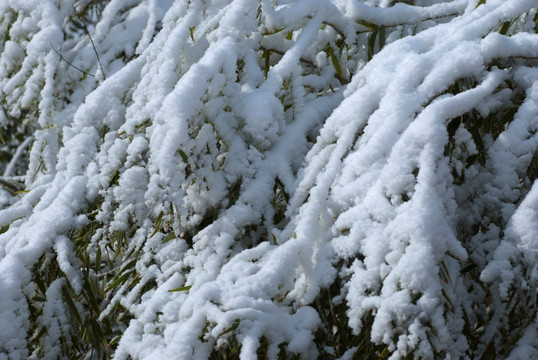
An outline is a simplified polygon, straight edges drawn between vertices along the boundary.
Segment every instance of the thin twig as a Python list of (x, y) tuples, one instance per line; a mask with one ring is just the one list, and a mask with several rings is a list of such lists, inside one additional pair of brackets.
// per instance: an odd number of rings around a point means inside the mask
[(65, 59), (61, 53), (49, 42), (49, 43), (52, 48), (60, 58), (62, 60), (68, 64), (70, 66), (78, 70), (83, 73), (92, 77), (95, 77), (95, 75), (81, 69)]
[(345, 33), (334, 24), (326, 21), (325, 21), (322, 23), (331, 27), (340, 35), (342, 39), (346, 39), (346, 37)]
[[(272, 48), (267, 48), (262, 46), (261, 45), (260, 50), (273, 52), (279, 55), (283, 56), (286, 53), (283, 51)], [(310, 60), (303, 58), (305, 57), (300, 57), (300, 61), (311, 66), (315, 67), (315, 63)]]
[(7, 191), (12, 195), (17, 195), (22, 191), (24, 191), (24, 184), (22, 184), (16, 181), (4, 179), (3, 177), (0, 177), (0, 188), (1, 188)]
[(103, 79), (106, 80), (106, 75), (102, 66), (100, 58), (95, 46), (94, 42), (83, 19), (82, 20), (84, 25), (84, 29), (89, 38), (93, 48), (94, 52), (95, 52), (99, 67), (103, 75)]
[[(331, 27), (341, 36), (341, 38), (345, 39), (346, 37), (344, 31), (343, 31), (340, 29), (333, 23), (327, 21), (323, 21), (322, 23)], [(309, 19), (312, 19), (313, 17), (314, 16), (310, 15), (306, 17)]]

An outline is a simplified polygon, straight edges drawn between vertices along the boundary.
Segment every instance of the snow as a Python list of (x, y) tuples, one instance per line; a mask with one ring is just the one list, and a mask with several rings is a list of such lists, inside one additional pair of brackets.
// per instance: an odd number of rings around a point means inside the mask
[[(60, 358), (77, 330), (62, 292), (71, 288), (82, 316), (97, 316), (103, 323), (123, 308), (133, 319), (112, 330), (122, 336), (112, 356), (116, 359), (207, 359), (214, 349), (225, 348), (233, 337), (240, 343), (240, 359), (255, 359), (262, 340), (267, 342), (267, 358), (277, 358), (283, 343), (287, 351), (311, 359), (336, 350), (315, 346), (316, 332), (326, 326), (316, 307), (320, 294), (337, 280), (343, 285), (335, 299), (346, 305), (349, 331), (360, 335), (367, 315), (372, 317), (369, 342), (386, 345), (392, 359), (437, 357), (458, 358), (481, 353), (502, 329), (508, 328), (510, 297), (533, 296), (538, 278), (538, 187), (528, 173), (538, 146), (538, 78), (536, 68), (538, 37), (528, 29), (529, 16), (536, 13), (536, 0), (452, 1), (414, 1), (415, 5), (385, 1), (308, 0), (286, 1), (229, 1), (111, 0), (85, 31), (67, 33), (66, 20), (89, 2), (79, 1), (12, 2), (0, 3), (0, 18), (12, 25), (0, 43), (0, 91), (2, 124), (27, 116), (32, 132), (14, 146), (12, 159), (2, 166), (4, 179), (23, 175), (27, 192), (13, 195), (0, 212), (0, 349), (0, 359)], [(43, 259), (56, 262), (60, 276), (48, 282), (38, 317), (27, 306), (40, 293), (33, 273)], [(509, 352), (513, 359), (535, 355), (536, 318), (534, 314)], [(83, 297), (85, 276), (102, 285), (99, 314), (89, 313)], [(468, 116), (484, 120), (514, 108), (513, 120), (493, 132), (475, 128)], [(494, 310), (477, 347), (469, 342), (463, 327), (480, 323), (487, 302)], [(87, 271), (78, 249), (76, 230), (88, 230), (84, 244), (92, 270)], [(501, 23), (514, 20), (507, 37), (496, 31)], [(47, 331), (34, 345), (27, 341), (44, 327)], [(17, 172), (28, 148), (26, 174)], [(465, 275), (468, 264), (476, 265), (477, 274)], [(351, 358), (356, 348), (351, 346), (340, 358)], [(105, 269), (96, 269), (98, 250)]]

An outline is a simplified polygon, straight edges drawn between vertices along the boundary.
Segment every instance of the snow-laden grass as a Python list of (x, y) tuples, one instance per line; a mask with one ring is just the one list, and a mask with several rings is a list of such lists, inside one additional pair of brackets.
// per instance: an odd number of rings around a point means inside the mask
[(119, 359), (302, 358), (526, 358), (536, 357), (537, 255), (538, 93), (538, 18), (535, 0), (427, 1), (281, 0), (10, 1), (0, 3), (0, 104), (2, 193), (0, 217), (0, 359), (113, 358)]

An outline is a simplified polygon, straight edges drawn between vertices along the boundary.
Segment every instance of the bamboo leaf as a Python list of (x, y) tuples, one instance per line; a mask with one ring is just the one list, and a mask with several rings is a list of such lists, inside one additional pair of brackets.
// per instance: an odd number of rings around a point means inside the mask
[(132, 275), (130, 274), (132, 273), (128, 272), (119, 277), (116, 277), (112, 282), (112, 283), (105, 288), (105, 292), (107, 292), (121, 285), (126, 282), (126, 280)]
[(334, 52), (331, 48), (330, 55), (331, 61), (336, 73), (338, 76), (341, 81), (343, 79), (342, 72), (338, 59), (334, 53)]
[(101, 264), (101, 257), (102, 255), (100, 246), (97, 247), (97, 248), (95, 260), (95, 267), (97, 272), (101, 271), (100, 270)]
[(502, 35), (506, 35), (510, 27), (511, 23), (512, 22), (509, 21), (502, 23), (501, 28), (500, 26), (499, 33)]
[(178, 152), (182, 159), (185, 163), (188, 163), (188, 157), (183, 150), (179, 149), (178, 148)]
[(475, 263), (472, 263), (468, 265), (461, 269), (461, 274), (464, 274), (473, 270), (478, 267)]
[(269, 71), (270, 67), (270, 51), (265, 49), (262, 55), (262, 56), (264, 59), (264, 74), (266, 79), (267, 79), (267, 75)]
[(194, 35), (195, 27), (191, 27), (189, 28), (190, 36), (191, 40), (194, 42), (195, 42)]
[(475, 9), (479, 7), (481, 5), (485, 4), (486, 2), (486, 0), (480, 0), (475, 7)]
[(150, 237), (152, 237), (159, 231), (161, 227), (164, 214), (164, 213), (162, 210), (157, 217), (154, 223), (154, 231)]
[(366, 20), (358, 19), (359, 20), (355, 20), (357, 24), (359, 24), (367, 28), (372, 31), (377, 29), (379, 27), (375, 24), (367, 21)]
[(72, 297), (68, 290), (64, 285), (62, 288), (62, 295), (64, 300), (67, 304), (68, 308), (78, 324), (82, 324), (82, 320), (77, 308), (75, 304), (72, 299)]
[(166, 235), (167, 236), (163, 238), (162, 243), (166, 243), (170, 241), (176, 237), (176, 236), (174, 232), (170, 232), (170, 233)]
[(376, 30), (372, 31), (368, 38), (368, 43), (367, 52), (368, 50), (367, 57), (368, 61), (369, 61), (373, 58), (375, 49), (375, 41), (378, 34), (377, 28)]
[(220, 337), (228, 333), (235, 331), (238, 327), (240, 323), (239, 319), (238, 321), (237, 319), (230, 327), (225, 330), (219, 335), (216, 337)]
[(191, 285), (187, 286), (185, 286), (173, 289), (168, 290), (168, 292), (181, 292), (191, 290), (189, 289), (193, 286)]
[(84, 282), (83, 288), (85, 291), (86, 296), (85, 297), (90, 307), (96, 314), (100, 314), (100, 309), (98, 303), (96, 299), (96, 289), (95, 289), (91, 286), (90, 282), (87, 278)]
[(273, 35), (278, 33), (285, 29), (283, 27), (281, 28), (276, 28), (272, 30), (267, 29), (264, 31), (262, 35), (264, 36)]
[(137, 260), (138, 259), (133, 259), (135, 260), (132, 260), (128, 263), (122, 267), (118, 274), (119, 275), (125, 272), (125, 271), (130, 269), (136, 264)]
[(385, 27), (381, 26), (379, 29), (377, 37), (378, 38), (379, 52), (385, 45), (386, 36), (385, 31)]

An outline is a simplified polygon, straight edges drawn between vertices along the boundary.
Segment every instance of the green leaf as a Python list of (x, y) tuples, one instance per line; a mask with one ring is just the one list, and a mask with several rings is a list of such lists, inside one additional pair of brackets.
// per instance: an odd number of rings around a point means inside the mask
[(191, 40), (194, 42), (195, 42), (194, 35), (193, 36), (195, 29), (195, 27), (191, 27), (189, 28)]
[(83, 288), (85, 291), (86, 296), (85, 297), (90, 307), (96, 314), (100, 314), (100, 310), (96, 297), (96, 290), (95, 288), (90, 285), (92, 285), (88, 279), (87, 278), (84, 282)]
[(105, 336), (99, 324), (95, 319), (91, 319), (91, 324), (92, 332), (96, 341), (95, 345), (106, 347), (107, 343), (106, 337)]
[(377, 37), (378, 38), (379, 50), (380, 51), (385, 45), (386, 36), (385, 32), (385, 29), (382, 25), (379, 29)]
[(122, 336), (123, 335), (119, 335), (117, 336), (111, 340), (109, 344), (108, 343), (108, 347), (111, 347), (118, 343), (121, 340)]
[(168, 292), (179, 292), (186, 291), (191, 290), (189, 289), (193, 286), (191, 285), (187, 286), (185, 286), (173, 289), (168, 290)]
[(112, 175), (110, 179), (109, 186), (117, 185), (119, 180), (120, 174), (119, 170), (116, 170), (113, 175)]
[(270, 51), (265, 49), (262, 55), (262, 56), (264, 59), (264, 74), (266, 79), (267, 79), (267, 75), (269, 71), (270, 67)]
[(230, 327), (225, 330), (219, 335), (217, 336), (219, 337), (228, 333), (235, 331), (238, 327), (240, 322), (238, 321), (240, 320), (236, 320)]
[(30, 345), (37, 343), (42, 336), (46, 333), (47, 333), (48, 327), (44, 326), (45, 327), (42, 327), (40, 331), (35, 335), (32, 338), (28, 343), (28, 345), (32, 346)]
[(138, 259), (133, 259), (135, 260), (132, 260), (121, 268), (120, 273), (119, 271), (118, 275), (123, 273), (127, 270), (131, 268), (136, 264), (137, 260)]
[(359, 19), (355, 22), (367, 28), (372, 31), (377, 29), (378, 27), (379, 26), (375, 24), (367, 21), (365, 20)]
[(162, 243), (166, 243), (175, 238), (176, 236), (174, 232), (169, 232), (171, 233), (167, 234), (165, 238), (163, 238)]
[(452, 302), (446, 293), (445, 289), (441, 289), (441, 292), (443, 296), (452, 307), (453, 309), (454, 307), (454, 306)]
[(367, 52), (368, 50), (367, 57), (368, 61), (369, 61), (373, 58), (375, 49), (375, 41), (379, 31), (375, 30), (369, 35), (368, 39), (368, 43)]
[(130, 274), (132, 273), (128, 272), (119, 277), (116, 276), (112, 283), (106, 287), (104, 291), (107, 292), (121, 285), (126, 282), (126, 280), (132, 275)]
[(284, 28), (285, 27), (280, 28), (277, 28), (272, 30), (266, 29), (262, 35), (264, 36), (273, 35), (278, 33), (285, 29)]
[(486, 0), (480, 0), (475, 7), (475, 9), (479, 7), (481, 5), (485, 4), (486, 2)]
[(104, 142), (106, 134), (110, 131), (110, 128), (106, 125), (104, 125), (103, 129), (102, 129), (100, 137), (102, 142)]
[(157, 217), (154, 223), (154, 231), (150, 237), (152, 237), (160, 230), (164, 213), (162, 210)]
[(10, 225), (11, 224), (7, 224), (3, 226), (0, 229), (0, 234), (2, 234), (6, 232), (8, 229), (9, 231)]
[(510, 27), (511, 23), (512, 22), (509, 21), (502, 23), (501, 28), (500, 26), (499, 33), (502, 35), (506, 35)]
[(444, 261), (441, 261), (440, 264), (439, 274), (442, 279), (445, 283), (450, 283), (450, 275), (447, 267)]
[(389, 353), (388, 346), (389, 345), (385, 346), (381, 353), (380, 352), (379, 359), (384, 359), (384, 358), (388, 357)]
[(342, 72), (338, 59), (334, 53), (334, 52), (331, 48), (330, 55), (331, 61), (336, 73), (338, 76), (341, 81), (343, 79)]
[(62, 288), (62, 294), (63, 298), (67, 304), (68, 308), (78, 324), (82, 324), (82, 320), (77, 308), (72, 299), (72, 295), (71, 295), (68, 290), (64, 285)]
[(146, 119), (146, 120), (139, 124), (135, 126), (135, 130), (136, 132), (140, 132), (147, 127), (151, 123), (151, 119)]
[(178, 148), (178, 152), (182, 159), (185, 163), (188, 163), (188, 157), (183, 150), (179, 149)]
[(101, 263), (101, 257), (102, 255), (100, 246), (98, 246), (97, 249), (96, 253), (95, 262), (96, 271), (98, 272), (100, 271)]

